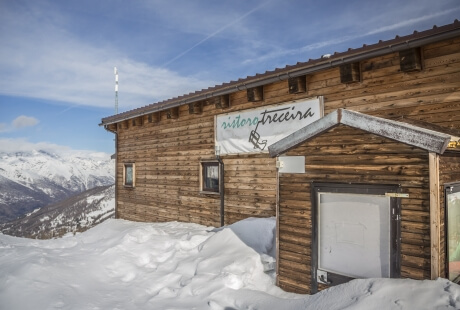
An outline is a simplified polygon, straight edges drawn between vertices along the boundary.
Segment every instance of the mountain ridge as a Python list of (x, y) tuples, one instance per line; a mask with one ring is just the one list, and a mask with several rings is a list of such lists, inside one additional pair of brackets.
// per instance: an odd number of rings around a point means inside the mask
[(0, 223), (12, 221), (37, 208), (48, 205), (95, 187), (114, 184), (114, 164), (108, 154), (82, 151), (68, 151), (54, 152), (40, 149), (36, 150), (9, 152), (0, 152)]
[(61, 237), (69, 233), (73, 234), (84, 231), (108, 219), (114, 217), (115, 199), (115, 185), (109, 185), (107, 186), (98, 186), (55, 203), (36, 209), (13, 221), (6, 223), (0, 224), (0, 230), (4, 234), (21, 237), (40, 239), (45, 239)]

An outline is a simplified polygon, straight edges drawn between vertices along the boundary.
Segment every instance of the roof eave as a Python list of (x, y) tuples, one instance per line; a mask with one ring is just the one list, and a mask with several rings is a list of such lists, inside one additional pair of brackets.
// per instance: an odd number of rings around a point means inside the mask
[(152, 113), (194, 102), (229, 94), (237, 91), (260, 86), (312, 73), (334, 67), (344, 64), (356, 62), (366, 59), (381, 56), (389, 53), (401, 51), (406, 49), (419, 47), (428, 44), (460, 36), (460, 31), (459, 22), (456, 21), (452, 24), (435, 28), (411, 35), (409, 35), (405, 41), (403, 37), (371, 45), (341, 53), (335, 54), (328, 58), (315, 60), (281, 69), (276, 70), (237, 81), (223, 84), (204, 90), (150, 105), (108, 117), (102, 119), (101, 125), (107, 125), (146, 115)]
[(447, 134), (395, 121), (377, 117), (361, 113), (343, 109), (337, 109), (319, 120), (308, 125), (275, 143), (268, 148), (271, 157), (276, 157), (321, 134), (341, 124), (396, 141), (423, 149), (427, 151), (442, 154), (446, 149), (453, 136)]

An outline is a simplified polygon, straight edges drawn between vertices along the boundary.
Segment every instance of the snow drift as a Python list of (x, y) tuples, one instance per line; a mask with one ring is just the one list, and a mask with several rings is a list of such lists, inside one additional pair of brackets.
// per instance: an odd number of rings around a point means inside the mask
[(347, 284), (335, 287), (312, 296), (286, 293), (274, 285), (274, 278), (264, 272), (264, 263), (271, 258), (273, 246), (275, 219), (249, 219), (222, 229), (215, 229), (195, 224), (174, 222), (164, 223), (137, 223), (120, 220), (109, 220), (84, 233), (59, 239), (47, 240), (32, 240), (0, 235), (0, 297), (1, 309), (262, 309), (460, 309), (460, 287), (444, 279), (428, 281), (377, 279), (355, 280)]

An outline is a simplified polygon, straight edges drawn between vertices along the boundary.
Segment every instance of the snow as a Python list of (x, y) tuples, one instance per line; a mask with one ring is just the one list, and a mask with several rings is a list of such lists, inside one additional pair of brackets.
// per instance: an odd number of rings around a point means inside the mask
[(121, 220), (109, 220), (81, 234), (50, 240), (33, 240), (0, 235), (0, 308), (5, 309), (227, 309), (395, 309), (460, 309), (460, 287), (445, 279), (419, 281), (404, 279), (377, 279), (355, 280), (343, 285), (334, 287), (311, 296), (288, 293), (275, 286), (273, 277), (265, 273), (262, 260), (273, 254), (275, 218), (265, 219), (248, 219), (223, 228), (216, 229), (195, 224), (174, 222), (162, 223), (138, 223)]
[(81, 151), (56, 153), (42, 150), (35, 150), (20, 152), (4, 152), (0, 147), (0, 152), (2, 159), (0, 162), (0, 175), (31, 189), (37, 187), (48, 195), (52, 195), (54, 192), (45, 185), (40, 186), (36, 180), (43, 180), (59, 184), (65, 188), (74, 190), (78, 188), (79, 191), (85, 190), (97, 185), (105, 185), (109, 182), (100, 182), (96, 178), (103, 178), (113, 183), (114, 177), (114, 165), (108, 154), (98, 153), (85, 153)]
[(38, 208), (36, 209), (35, 209), (31, 212), (26, 214), (25, 216), (28, 217), (37, 212), (42, 208)]

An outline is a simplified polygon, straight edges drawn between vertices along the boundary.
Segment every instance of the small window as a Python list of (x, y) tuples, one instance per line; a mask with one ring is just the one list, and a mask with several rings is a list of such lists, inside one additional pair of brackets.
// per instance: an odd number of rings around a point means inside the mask
[(123, 185), (127, 187), (134, 187), (135, 185), (135, 164), (133, 163), (126, 163), (125, 165), (124, 163), (123, 178)]
[(219, 193), (219, 162), (215, 161), (206, 161), (201, 163), (201, 191), (206, 192)]

